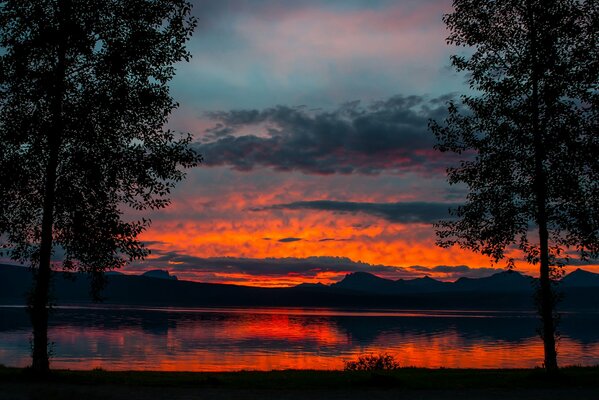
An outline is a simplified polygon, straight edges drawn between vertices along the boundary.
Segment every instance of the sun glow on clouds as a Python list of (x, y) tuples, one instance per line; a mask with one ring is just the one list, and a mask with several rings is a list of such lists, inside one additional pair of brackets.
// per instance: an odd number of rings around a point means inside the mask
[[(390, 1), (302, 0), (293, 1), (251, 0), (198, 1), (194, 10), (201, 24), (189, 45), (194, 57), (191, 63), (179, 65), (172, 95), (183, 105), (173, 116), (169, 126), (194, 133), (197, 148), (205, 155), (206, 164), (188, 172), (188, 178), (175, 189), (171, 207), (149, 215), (154, 223), (141, 237), (154, 252), (145, 262), (127, 267), (132, 273), (154, 268), (168, 269), (182, 279), (261, 286), (290, 286), (302, 283), (334, 283), (350, 272), (365, 271), (393, 279), (419, 277), (425, 274), (446, 280), (494, 273), (488, 258), (458, 248), (444, 249), (436, 247), (432, 224), (444, 207), (464, 201), (464, 188), (447, 186), (445, 179), (446, 158), (432, 149), (434, 140), (427, 128), (428, 118), (443, 119), (450, 93), (464, 92), (463, 78), (446, 69), (452, 49), (445, 46), (446, 32), (440, 17), (451, 9), (449, 0)], [(517, 265), (521, 272), (534, 274), (534, 268), (523, 262)], [(418, 215), (409, 215), (403, 203), (410, 203)], [(128, 217), (138, 218), (143, 215), (128, 211)]]
[[(263, 168), (242, 172), (223, 167), (201, 167), (190, 172), (189, 179), (175, 191), (173, 205), (152, 215), (152, 227), (141, 237), (154, 252), (145, 262), (128, 266), (124, 272), (137, 272), (157, 268), (167, 269), (181, 279), (209, 282), (275, 287), (296, 285), (302, 283), (332, 283), (341, 279), (349, 272), (364, 271), (392, 279), (421, 277), (427, 275), (444, 280), (454, 280), (461, 276), (487, 276), (503, 268), (502, 264), (493, 266), (488, 258), (459, 248), (443, 249), (436, 246), (432, 223), (437, 212), (429, 216), (422, 214), (419, 222), (403, 222), (401, 215), (372, 213), (371, 207), (354, 211), (339, 211), (314, 208), (287, 208), (280, 206), (308, 200), (328, 200), (327, 207), (341, 201), (351, 204), (391, 204), (436, 199), (453, 204), (460, 197), (447, 190), (443, 183), (444, 176), (429, 176), (425, 178), (417, 174), (393, 175), (308, 175), (297, 172), (278, 172)], [(520, 272), (535, 274), (535, 268), (522, 262), (517, 266)], [(344, 258), (330, 263), (331, 256)], [(341, 203), (340, 210), (347, 210), (347, 203)], [(325, 257), (316, 261), (312, 257)]]
[[(181, 267), (181, 261), (161, 257), (168, 252), (203, 258), (226, 257), (259, 259), (272, 258), (278, 259), (340, 256), (372, 265), (407, 267), (414, 265), (431, 267), (439, 265), (468, 265), (485, 266), (489, 263), (485, 258), (459, 250), (448, 251), (434, 247), (434, 233), (430, 223), (401, 223), (388, 221), (380, 217), (360, 212), (334, 212), (322, 210), (308, 210), (268, 209), (271, 205), (291, 202), (300, 199), (340, 199), (361, 202), (412, 201), (423, 196), (420, 191), (429, 192), (426, 184), (412, 186), (407, 180), (397, 183), (395, 177), (309, 176), (260, 170), (251, 175), (222, 168), (211, 168), (196, 171), (203, 176), (214, 174), (221, 177), (205, 179), (203, 187), (180, 187), (172, 206), (155, 215), (151, 228), (141, 238), (149, 242), (154, 253), (144, 264), (132, 266), (130, 270), (157, 268), (169, 269), (183, 279), (223, 283), (234, 283), (258, 286), (290, 286), (302, 283), (333, 283), (356, 269), (293, 271), (277, 274), (230, 270), (224, 267), (207, 271), (193, 268), (193, 261)], [(423, 276), (423, 272), (390, 268), (375, 271), (379, 275), (394, 278)], [(430, 273), (439, 278), (454, 277), (445, 273)], [(204, 180), (200, 176), (191, 176), (191, 182)], [(217, 183), (225, 178), (228, 184)]]

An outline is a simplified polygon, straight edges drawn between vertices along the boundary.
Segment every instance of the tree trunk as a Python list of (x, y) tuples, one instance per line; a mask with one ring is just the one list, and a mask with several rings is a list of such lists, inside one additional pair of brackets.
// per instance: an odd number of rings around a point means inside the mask
[(548, 252), (548, 231), (547, 233), (546, 223), (539, 226), (539, 236), (541, 244), (540, 248), (541, 252), (540, 269), (540, 286), (539, 290), (540, 298), (540, 311), (542, 323), (542, 334), (544, 345), (544, 361), (545, 367), (548, 372), (553, 373), (558, 370), (555, 334), (556, 332), (554, 313), (555, 307), (554, 294), (551, 285)]
[(48, 339), (48, 314), (49, 292), (51, 277), (51, 270), (50, 265), (52, 252), (53, 240), (52, 236), (57, 164), (57, 152), (55, 151), (50, 153), (50, 158), (46, 170), (46, 183), (44, 191), (44, 200), (41, 237), (39, 266), (35, 278), (35, 285), (32, 302), (30, 306), (30, 313), (33, 329), (33, 337), (32, 368), (37, 375), (45, 375), (49, 370)]
[(547, 372), (554, 372), (558, 370), (555, 335), (556, 331), (554, 315), (555, 307), (555, 297), (552, 288), (552, 284), (550, 276), (549, 247), (547, 204), (547, 180), (544, 165), (545, 156), (543, 142), (538, 122), (538, 94), (537, 81), (533, 78), (533, 107), (536, 107), (533, 123), (535, 154), (535, 169), (534, 180), (537, 208), (536, 213), (539, 238), (540, 261), (539, 292), (539, 311), (542, 323), (542, 336), (544, 344), (544, 362)]
[(49, 371), (48, 333), (49, 295), (52, 271), (51, 270), (51, 260), (53, 245), (53, 231), (57, 175), (60, 151), (64, 127), (63, 112), (63, 100), (65, 89), (67, 35), (65, 29), (65, 19), (68, 14), (69, 0), (59, 0), (58, 4), (59, 32), (56, 45), (57, 53), (57, 60), (53, 80), (48, 83), (48, 90), (54, 95), (51, 107), (52, 121), (47, 133), (48, 149), (48, 160), (45, 172), (45, 182), (43, 200), (42, 222), (40, 243), (39, 264), (34, 282), (35, 286), (29, 308), (33, 331), (32, 370), (39, 375), (46, 375)]
[(528, 1), (528, 12), (529, 36), (531, 59), (531, 75), (532, 93), (531, 97), (532, 125), (535, 165), (534, 176), (534, 188), (536, 200), (536, 222), (538, 227), (540, 256), (539, 260), (540, 264), (539, 309), (542, 326), (541, 332), (544, 345), (544, 365), (547, 372), (554, 373), (558, 370), (555, 334), (556, 333), (554, 315), (555, 308), (554, 294), (551, 286), (549, 256), (549, 245), (547, 199), (547, 179), (544, 165), (546, 157), (540, 119), (540, 108), (539, 85), (542, 74), (540, 70), (542, 66), (538, 58), (536, 19), (538, 13)]

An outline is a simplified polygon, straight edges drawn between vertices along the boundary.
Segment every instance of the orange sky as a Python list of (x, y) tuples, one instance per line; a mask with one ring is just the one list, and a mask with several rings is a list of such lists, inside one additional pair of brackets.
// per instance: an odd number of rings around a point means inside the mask
[[(405, 190), (406, 180), (399, 177), (362, 177), (328, 176), (314, 177), (265, 171), (250, 174), (218, 168), (201, 168), (193, 172), (189, 183), (184, 182), (175, 195), (173, 203), (170, 207), (155, 214), (151, 228), (142, 235), (142, 240), (147, 241), (153, 253), (145, 262), (127, 267), (125, 272), (138, 272), (154, 268), (167, 269), (181, 279), (220, 283), (229, 283), (258, 286), (291, 286), (305, 282), (330, 284), (343, 278), (347, 273), (362, 270), (392, 279), (420, 277), (426, 275), (443, 280), (454, 280), (461, 276), (487, 276), (504, 268), (505, 264), (492, 265), (488, 257), (455, 247), (446, 250), (435, 245), (435, 232), (431, 222), (406, 223), (391, 221), (382, 217), (360, 212), (336, 212), (317, 210), (263, 209), (267, 206), (304, 199), (341, 199), (361, 202), (410, 201), (424, 198), (439, 181), (437, 176)], [(277, 273), (277, 266), (260, 269), (260, 261), (266, 259), (283, 260), (290, 258), (301, 260), (312, 257), (341, 257), (366, 265), (357, 269), (343, 263), (333, 268), (287, 270)], [(255, 260), (255, 265), (241, 270), (223, 263), (217, 268), (204, 268), (205, 259), (224, 258)], [(519, 272), (536, 275), (536, 268), (524, 262), (517, 262)], [(353, 194), (347, 187), (350, 181), (356, 183)], [(393, 179), (400, 183), (399, 190), (390, 183)], [(380, 190), (376, 193), (371, 190), (372, 185), (379, 185)], [(230, 184), (222, 186), (221, 179), (226, 179)], [(438, 266), (446, 266), (442, 271), (433, 269)], [(260, 182), (254, 185), (250, 179)], [(592, 270), (596, 266), (586, 266)]]
[[(443, 280), (490, 275), (498, 270), (486, 257), (456, 248), (436, 248), (433, 224), (439, 213), (419, 215), (417, 222), (373, 212), (336, 212), (319, 209), (292, 209), (276, 206), (301, 202), (352, 202), (352, 207), (363, 208), (365, 203), (376, 203), (379, 210), (400, 202), (429, 203), (436, 207), (464, 201), (467, 188), (447, 185), (445, 168), (460, 161), (434, 150), (435, 139), (427, 127), (429, 119), (442, 120), (446, 114), (448, 100), (468, 91), (464, 75), (450, 67), (450, 55), (468, 50), (448, 47), (442, 16), (452, 9), (449, 0), (348, 2), (344, 0), (271, 2), (267, 1), (239, 2), (234, 0), (203, 3), (192, 10), (200, 23), (188, 46), (194, 59), (178, 66), (171, 93), (181, 105), (168, 123), (171, 129), (192, 133), (195, 148), (205, 157), (203, 165), (191, 171), (174, 192), (171, 207), (151, 214), (153, 226), (141, 236), (154, 252), (147, 262), (126, 267), (132, 273), (154, 268), (167, 269), (184, 279), (266, 286), (287, 286), (305, 282), (329, 283), (342, 279), (345, 273), (362, 270), (395, 279), (429, 275)], [(311, 264), (310, 257), (347, 258), (319, 268), (302, 266), (302, 259)], [(213, 258), (232, 257), (231, 265), (218, 261), (218, 267), (205, 265)], [(518, 261), (519, 271), (534, 274), (534, 267)]]

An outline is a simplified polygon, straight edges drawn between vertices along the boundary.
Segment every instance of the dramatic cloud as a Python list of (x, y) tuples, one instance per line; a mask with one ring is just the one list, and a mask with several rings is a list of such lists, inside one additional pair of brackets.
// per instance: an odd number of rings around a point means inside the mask
[(339, 280), (346, 274), (354, 272), (366, 272), (390, 279), (411, 278), (420, 277), (424, 274), (433, 273), (441, 273), (447, 276), (470, 276), (474, 273), (478, 275), (483, 274), (489, 275), (500, 270), (491, 268), (475, 269), (465, 266), (448, 266), (426, 267), (418, 266), (402, 267), (386, 265), (371, 264), (360, 261), (354, 261), (346, 257), (328, 257), (324, 256), (300, 258), (293, 257), (273, 258), (253, 258), (219, 257), (203, 258), (184, 254), (174, 251), (157, 251), (155, 256), (150, 261), (152, 268), (157, 267), (163, 268), (179, 275), (186, 274), (191, 277), (195, 276), (201, 280), (205, 280), (207, 275), (211, 280), (212, 274), (217, 274), (223, 281), (223, 277), (240, 275), (254, 277), (279, 278), (289, 276), (300, 277), (304, 279), (322, 277), (325, 283), (332, 278), (332, 281)]
[(449, 217), (448, 209), (457, 207), (457, 204), (441, 203), (413, 202), (383, 203), (349, 202), (343, 201), (317, 200), (319, 201), (301, 201), (284, 204), (278, 204), (266, 207), (252, 209), (252, 211), (258, 211), (278, 209), (301, 210), (313, 210), (337, 212), (356, 213), (358, 212), (377, 216), (385, 219), (391, 222), (410, 223), (432, 223)]
[(340, 277), (347, 273), (360, 271), (397, 278), (404, 277), (412, 277), (414, 274), (404, 268), (381, 265), (374, 265), (362, 262), (357, 262), (345, 257), (268, 258), (261, 259), (249, 258), (223, 257), (204, 258), (187, 255), (176, 252), (158, 252), (157, 257), (152, 258), (151, 263), (155, 266), (160, 266), (177, 273), (215, 273), (223, 275), (230, 274), (244, 274), (254, 276), (278, 277), (292, 274), (308, 278), (327, 273), (338, 273)]
[(410, 270), (438, 276), (438, 274), (443, 274), (444, 279), (448, 279), (451, 280), (463, 277), (477, 278), (489, 276), (505, 270), (501, 268), (494, 268), (484, 267), (474, 268), (464, 265), (451, 266), (443, 265), (438, 266), (431, 267), (417, 266), (411, 266)]
[(309, 110), (303, 107), (295, 108), (280, 106), (263, 110), (239, 110), (213, 113), (209, 116), (219, 122), (207, 131), (201, 142), (196, 144), (196, 149), (203, 154), (208, 166), (228, 165), (237, 170), (250, 171), (257, 167), (269, 167), (279, 171), (290, 171), (297, 170), (307, 174), (366, 174), (418, 172), (428, 174), (441, 172), (448, 164), (448, 157), (433, 150), (434, 136), (426, 129), (429, 119), (441, 119), (445, 115), (447, 96), (431, 99), (419, 96), (397, 96), (362, 107), (359, 102), (348, 103), (333, 111)]
[(473, 268), (465, 265), (451, 266), (443, 265), (427, 267), (417, 265), (403, 267), (391, 265), (372, 264), (343, 257), (329, 257), (325, 256), (315, 257), (248, 258), (238, 257), (197, 257), (174, 251), (157, 251), (155, 256), (145, 264), (139, 264), (128, 268), (129, 271), (139, 273), (147, 269), (158, 268), (165, 269), (183, 279), (217, 283), (239, 283), (260, 286), (292, 286), (302, 282), (322, 283), (329, 284), (341, 280), (347, 274), (355, 272), (365, 272), (389, 279), (412, 279), (428, 275), (445, 280), (454, 280), (462, 276), (473, 277), (488, 276), (503, 270), (499, 268)]

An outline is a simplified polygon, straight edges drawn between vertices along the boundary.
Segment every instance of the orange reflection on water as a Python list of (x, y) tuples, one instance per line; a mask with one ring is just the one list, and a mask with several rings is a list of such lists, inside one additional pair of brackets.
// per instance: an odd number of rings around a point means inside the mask
[[(61, 333), (57, 338), (62, 347), (68, 343), (65, 336), (78, 337), (72, 347), (80, 347), (81, 342), (88, 342), (86, 354), (79, 358), (66, 357), (58, 351), (53, 363), (54, 368), (87, 369), (99, 367), (111, 370), (212, 371), (299, 369), (342, 369), (345, 361), (352, 360), (363, 354), (390, 353), (399, 361), (400, 365), (431, 368), (529, 368), (541, 366), (543, 351), (539, 338), (531, 338), (519, 343), (500, 342), (491, 344), (479, 343), (466, 344), (455, 332), (441, 336), (404, 339), (398, 344), (378, 342), (363, 346), (352, 343), (351, 339), (338, 332), (331, 337), (318, 334), (305, 338), (307, 344), (296, 346), (293, 343), (301, 340), (296, 332), (287, 332), (289, 337), (283, 337), (284, 328), (279, 328), (270, 342), (283, 341), (277, 345), (260, 349), (249, 349), (242, 343), (216, 348), (188, 346), (186, 337), (191, 337), (193, 342), (198, 332), (182, 332), (162, 338), (143, 336), (142, 341), (138, 331), (123, 331), (118, 333), (102, 331), (88, 332), (80, 330)], [(560, 350), (565, 354), (579, 354), (583, 353), (599, 355), (599, 343), (583, 346), (567, 338), (562, 340)], [(242, 342), (261, 336), (269, 327), (257, 330), (242, 329), (234, 334), (247, 334), (236, 339)], [(567, 365), (568, 356), (562, 355), (561, 362)], [(102, 349), (112, 348), (110, 354), (103, 353)], [(118, 349), (118, 357), (113, 359), (114, 349)], [(110, 341), (113, 346), (104, 346)]]
[(229, 333), (237, 338), (250, 339), (275, 340), (282, 340), (290, 342), (304, 341), (308, 340), (318, 346), (341, 343), (345, 338), (339, 331), (327, 324), (319, 323), (304, 323), (305, 319), (287, 315), (277, 314), (275, 315), (262, 315), (258, 320), (246, 321), (231, 327), (234, 331)]
[[(53, 368), (88, 369), (99, 367), (110, 370), (218, 371), (292, 369), (342, 369), (345, 362), (364, 354), (388, 353), (395, 356), (402, 366), (437, 368), (528, 368), (540, 366), (543, 359), (542, 343), (534, 333), (535, 319), (526, 315), (508, 317), (497, 314), (478, 315), (474, 313), (446, 312), (337, 312), (333, 310), (236, 309), (232, 310), (116, 310), (107, 309), (63, 310), (68, 318), (52, 327), (49, 333), (54, 355), (52, 362)], [(565, 336), (560, 341), (558, 349), (561, 365), (596, 365), (599, 361), (599, 339), (581, 339)], [(21, 329), (13, 332), (0, 332), (0, 363), (12, 366), (26, 366), (29, 362), (29, 331)], [(496, 329), (505, 325), (511, 329)]]

